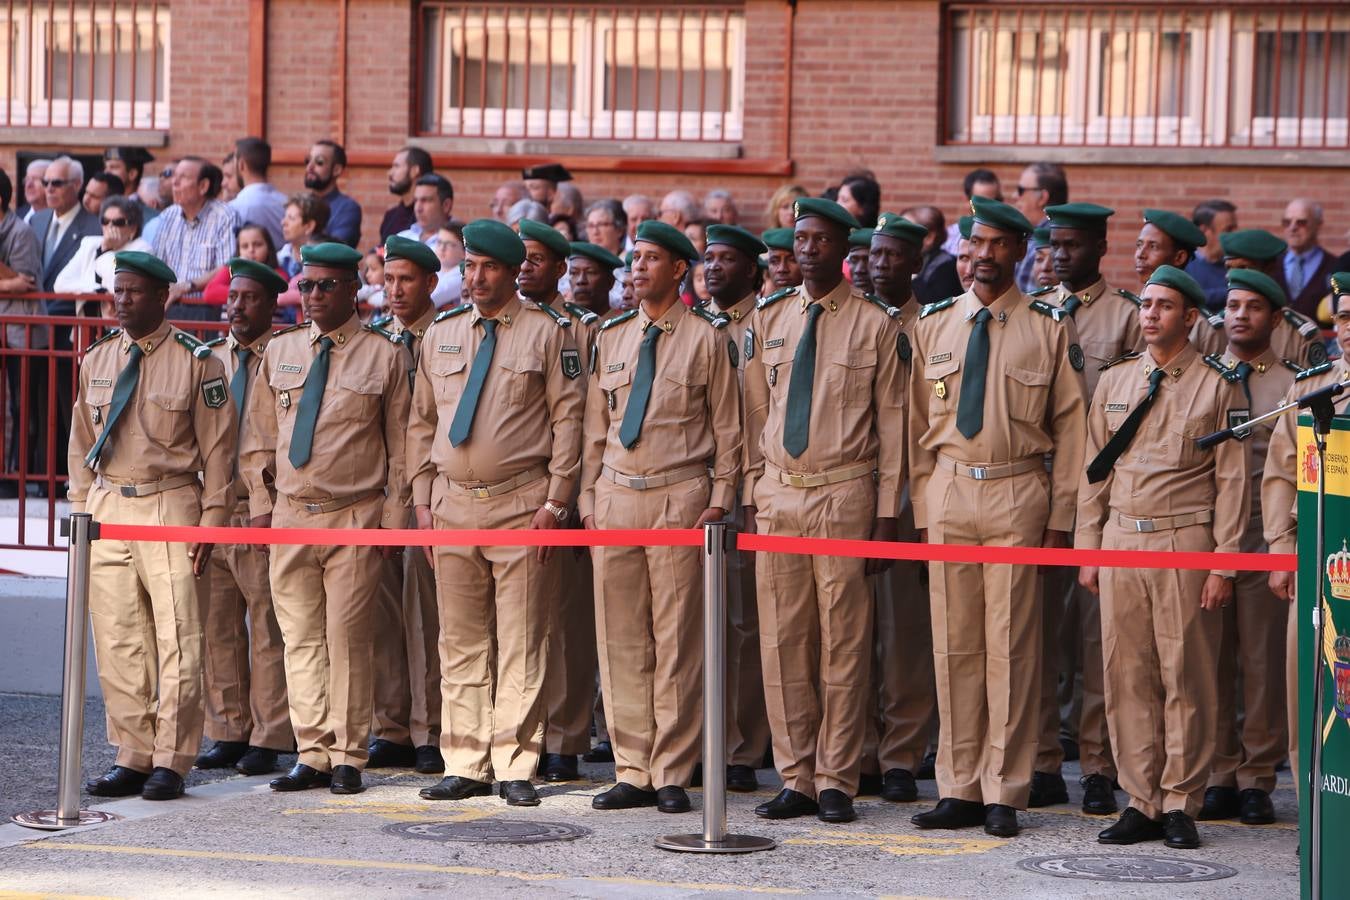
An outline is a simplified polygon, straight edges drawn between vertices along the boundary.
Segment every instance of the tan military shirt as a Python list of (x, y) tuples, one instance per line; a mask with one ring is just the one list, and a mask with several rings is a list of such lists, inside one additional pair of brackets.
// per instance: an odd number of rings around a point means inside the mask
[(335, 342), (329, 353), (329, 371), (315, 429), (310, 460), (298, 471), (290, 464), (289, 451), (305, 381), (324, 335), (313, 322), (276, 333), (266, 349), (259, 378), (250, 392), (248, 412), (249, 422), (240, 456), (240, 473), (248, 485), (251, 517), (270, 514), (273, 504), (271, 484), (277, 493), (304, 501), (318, 502), (381, 491), (385, 496), (381, 525), (400, 528), (409, 518), (410, 489), (405, 466), (405, 446), (410, 400), (408, 351), (363, 325), (355, 315), (327, 335)]
[(419, 366), (419, 388), (414, 394), (407, 451), (415, 505), (430, 505), (434, 479), (438, 473), (460, 484), (500, 484), (535, 467), (547, 467), (550, 478), (548, 496), (565, 501), (572, 496), (579, 470), (584, 371), (570, 331), (532, 301), (515, 299), (496, 315), (496, 344), (491, 367), (484, 382), (469, 438), (457, 447), (450, 446), (449, 431), (485, 333), (478, 309), (468, 305), (441, 314), (428, 332)]
[[(1261, 500), (1264, 536), (1271, 553), (1295, 553), (1297, 549), (1297, 512), (1299, 448), (1297, 426), (1301, 410), (1291, 410), (1278, 418), (1270, 437), (1261, 486)], [(1350, 380), (1346, 357), (1342, 357), (1295, 382), (1280, 402), (1286, 402), (1341, 381)], [(1334, 408), (1338, 416), (1350, 413), (1350, 391), (1334, 399)]]
[(1073, 527), (1079, 478), (1083, 467), (1086, 400), (1082, 351), (1077, 345), (1076, 325), (1049, 303), (1032, 308), (1033, 301), (1014, 286), (988, 306), (994, 318), (987, 324), (990, 341), (983, 428), (970, 440), (957, 429), (956, 418), (966, 351), (975, 315), (983, 305), (972, 291), (924, 308), (913, 334), (913, 367), (909, 389), (909, 467), (916, 527), (927, 528), (926, 485), (940, 454), (965, 465), (996, 465), (1053, 454), (1048, 530), (1070, 531)]
[[(1165, 368), (1167, 373), (1135, 437), (1105, 480), (1091, 485), (1082, 469), (1075, 547), (1100, 549), (1102, 530), (1109, 517), (1118, 514), (1141, 519), (1177, 516), (1206, 511), (1213, 512), (1212, 528), (1217, 552), (1237, 552), (1249, 513), (1251, 484), (1246, 476), (1246, 449), (1241, 442), (1230, 440), (1208, 450), (1199, 449), (1195, 439), (1228, 427), (1246, 416), (1246, 402), (1240, 388), (1209, 367), (1189, 343)], [(1158, 367), (1150, 351), (1120, 362), (1104, 372), (1088, 418), (1087, 461), (1092, 461), (1147, 393), (1150, 373)], [(1215, 572), (1229, 577), (1233, 572)]]
[(82, 512), (96, 475), (118, 484), (146, 484), (185, 474), (200, 473), (202, 485), (201, 526), (224, 526), (233, 505), (233, 476), (237, 439), (237, 420), (222, 366), (199, 341), (165, 322), (154, 332), (138, 341), (143, 351), (136, 388), (103, 447), (94, 472), (84, 460), (108, 422), (116, 380), (128, 363), (132, 339), (124, 332), (114, 333), (91, 348), (80, 367), (78, 395), (73, 409), (68, 453), (69, 495), (73, 511)]
[(758, 298), (753, 292), (725, 310), (713, 303), (708, 307), (708, 311), (724, 317), (727, 321), (726, 332), (737, 348), (739, 357), (744, 360), (745, 341), (747, 333), (750, 329)]
[[(1271, 347), (1277, 358), (1287, 359), (1303, 369), (1327, 362), (1326, 346), (1322, 343), (1320, 330), (1314, 321), (1293, 310), (1286, 308), (1280, 310), (1271, 337)], [(1221, 354), (1226, 351), (1228, 344), (1223, 312), (1199, 318), (1191, 333), (1191, 343), (1204, 355)]]
[[(239, 367), (239, 349), (247, 349), (250, 354), (248, 361), (249, 370), (246, 391), (239, 423), (239, 440), (237, 446), (242, 447), (243, 439), (243, 431), (247, 428), (248, 396), (261, 368), (263, 354), (272, 337), (271, 329), (248, 345), (241, 344), (231, 331), (226, 337), (210, 342), (209, 346), (214, 357), (221, 361), (226, 373), (226, 384), (232, 386), (234, 378)], [(239, 475), (237, 454), (234, 462), (235, 486), (235, 495), (238, 502), (245, 502), (248, 496), (246, 483)], [(231, 402), (235, 401), (232, 395)]]
[(404, 323), (397, 315), (392, 315), (375, 323), (372, 323), (398, 340), (403, 340), (402, 335), (406, 332), (412, 335), (410, 345), (407, 345), (412, 357), (413, 372), (415, 371), (421, 352), (423, 339), (427, 331), (438, 314), (438, 310), (434, 306), (429, 308), (417, 320), (411, 323)]
[[(1126, 353), (1142, 350), (1143, 344), (1138, 317), (1139, 309), (1137, 304), (1111, 287), (1102, 277), (1097, 282), (1075, 295), (1083, 302), (1072, 315), (1078, 334), (1078, 339), (1085, 358), (1084, 376), (1090, 398), (1094, 392), (1104, 365)], [(1042, 299), (1052, 300), (1061, 307), (1074, 293), (1061, 283), (1050, 294), (1040, 295)]]
[[(591, 376), (595, 381), (587, 390), (582, 459), (582, 487), (577, 507), (582, 519), (594, 513), (594, 488), (603, 464), (625, 475), (657, 475), (700, 464), (710, 467), (712, 476), (711, 506), (732, 510), (742, 469), (742, 403), (732, 358), (736, 351), (726, 333), (677, 301), (654, 323), (642, 307), (610, 320), (596, 337)], [(638, 364), (639, 350), (646, 328), (653, 324), (664, 332), (656, 343), (655, 376), (639, 439), (632, 448), (624, 448), (618, 435)]]
[[(759, 435), (759, 440), (746, 446), (746, 504), (753, 501), (755, 487), (769, 465), (788, 473), (821, 474), (873, 459), (878, 473), (876, 518), (897, 518), (904, 479), (905, 402), (901, 333), (893, 318), (844, 280), (823, 298), (811, 298), (804, 285), (757, 311), (746, 349), (745, 382), (747, 433)], [(788, 394), (796, 352), (807, 321), (806, 309), (815, 302), (825, 308), (816, 321), (816, 359), (807, 447), (800, 457), (793, 458), (783, 446)]]

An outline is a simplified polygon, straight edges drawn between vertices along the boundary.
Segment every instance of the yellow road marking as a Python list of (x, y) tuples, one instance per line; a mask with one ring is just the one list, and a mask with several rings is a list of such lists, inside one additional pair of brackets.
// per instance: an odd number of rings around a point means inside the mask
[(440, 822), (466, 822), (497, 815), (497, 810), (468, 808), (426, 803), (417, 804), (384, 802), (371, 803), (335, 800), (316, 808), (294, 808), (283, 810), (282, 815), (322, 815), (367, 814), (395, 822), (433, 821)]
[(50, 892), (23, 892), (0, 890), (0, 900), (112, 900), (112, 898), (87, 895), (75, 895)]
[(782, 843), (798, 845), (855, 846), (872, 846), (891, 854), (902, 856), (950, 856), (982, 853), (1001, 846), (1006, 846), (1006, 841), (987, 838), (952, 838), (890, 833), (867, 833), (841, 834), (832, 831), (818, 829), (811, 832), (814, 837), (787, 838)]
[(675, 882), (625, 877), (523, 872), (483, 867), (427, 864), (403, 862), (212, 851), (40, 841), (19, 845), (32, 850), (53, 850), (190, 859), (319, 866), (335, 868), (385, 870), (503, 878), (532, 882), (576, 880), (619, 885), (672, 887), (687, 890), (797, 895), (806, 892), (801, 889), (722, 883)]

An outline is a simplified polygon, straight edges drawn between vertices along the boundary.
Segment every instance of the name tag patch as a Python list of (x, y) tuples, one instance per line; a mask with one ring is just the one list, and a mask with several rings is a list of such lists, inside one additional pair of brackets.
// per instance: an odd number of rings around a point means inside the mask
[(952, 360), (952, 352), (946, 352), (937, 354), (930, 355), (928, 359), (928, 364), (938, 364)]
[(91, 378), (90, 383), (91, 387), (111, 387), (113, 383), (112, 379), (108, 378)]
[(1107, 412), (1123, 412), (1128, 411), (1129, 407), (1128, 403), (1107, 403), (1105, 408)]
[(617, 363), (606, 364), (606, 372), (611, 373), (620, 371), (624, 369), (625, 363), (623, 362), (617, 362)]
[(289, 364), (280, 364), (278, 367), (280, 372), (293, 373), (299, 373), (303, 371), (303, 367), (299, 365)]
[(784, 346), (785, 339), (781, 338), (775, 338), (773, 339), (767, 339), (764, 343), (765, 349), (773, 349)]
[(437, 352), (441, 353), (456, 354), (461, 353), (461, 345), (447, 344), (441, 344), (437, 346)]

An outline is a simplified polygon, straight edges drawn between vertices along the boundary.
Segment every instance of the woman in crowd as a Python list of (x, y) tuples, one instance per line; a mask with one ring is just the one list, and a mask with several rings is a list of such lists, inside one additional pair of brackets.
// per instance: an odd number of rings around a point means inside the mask
[[(115, 195), (104, 199), (100, 209), (101, 234), (83, 238), (75, 254), (57, 276), (52, 289), (57, 293), (104, 293), (111, 294), (115, 251), (152, 251), (149, 243), (141, 236), (143, 221), (140, 205), (128, 197)], [(76, 304), (76, 315), (100, 315), (99, 304), (82, 302)]]
[[(262, 263), (277, 271), (283, 278), (288, 278), (287, 273), (278, 264), (277, 253), (269, 233), (264, 226), (250, 224), (242, 227), (237, 236), (236, 255), (241, 258)], [(203, 291), (203, 300), (212, 303), (226, 303), (231, 278), (228, 266), (222, 266)]]

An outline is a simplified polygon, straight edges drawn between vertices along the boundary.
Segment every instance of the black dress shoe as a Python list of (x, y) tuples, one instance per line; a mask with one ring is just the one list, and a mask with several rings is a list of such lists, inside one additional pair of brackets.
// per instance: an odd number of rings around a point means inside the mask
[(755, 770), (749, 765), (728, 765), (726, 772), (726, 788), (731, 791), (738, 792), (753, 792), (758, 790), (759, 786)]
[(439, 774), (445, 772), (445, 764), (439, 747), (435, 745), (424, 745), (416, 748), (414, 770), (421, 774)]
[(573, 754), (550, 754), (543, 755), (542, 764), (540, 768), (542, 776), (546, 782), (555, 783), (579, 780), (577, 756)]
[(1243, 824), (1252, 825), (1260, 825), (1275, 823), (1275, 814), (1269, 794), (1259, 789), (1243, 789), (1240, 794), (1240, 820)]
[(246, 741), (216, 741), (208, 751), (199, 755), (194, 762), (194, 766), (199, 769), (209, 769), (230, 768), (235, 766), (250, 748)]
[(106, 774), (85, 784), (85, 791), (92, 796), (109, 797), (124, 797), (139, 794), (148, 778), (149, 774), (115, 764)]
[(703, 787), (703, 776), (702, 763), (696, 763), (690, 777), (690, 787)]
[(326, 787), (330, 786), (331, 778), (329, 773), (319, 771), (305, 764), (297, 763), (288, 773), (270, 781), (269, 785), (272, 790), (282, 792), (287, 792)]
[(820, 821), (828, 823), (844, 823), (854, 821), (856, 817), (853, 801), (845, 792), (835, 789), (827, 789), (820, 792), (817, 799), (818, 807), (817, 817)]
[(243, 775), (254, 776), (269, 774), (277, 770), (278, 766), (278, 751), (266, 748), (249, 746), (247, 750), (233, 767)]
[(883, 777), (878, 773), (862, 773), (859, 777), (859, 784), (857, 792), (857, 796), (877, 796), (881, 794), (883, 787)]
[(1028, 803), (1028, 808), (1039, 808), (1068, 802), (1068, 794), (1066, 785), (1060, 773), (1033, 772), (1031, 787)]
[(415, 747), (408, 745), (398, 744), (382, 739), (375, 739), (368, 745), (369, 757), (365, 767), (369, 769), (384, 768), (413, 768), (417, 760)]
[(984, 823), (986, 814), (983, 804), (978, 802), (949, 798), (940, 799), (935, 809), (911, 817), (911, 823), (920, 828), (929, 829), (956, 829), (980, 826)]
[(1200, 841), (1194, 820), (1182, 810), (1174, 810), (1165, 813), (1163, 822), (1164, 840), (1165, 846), (1172, 849), (1197, 849), (1200, 845)]
[(164, 767), (156, 767), (146, 780), (141, 792), (142, 799), (155, 801), (172, 800), (184, 795), (184, 779), (172, 770)]
[(1240, 812), (1240, 799), (1238, 790), (1233, 787), (1216, 787), (1208, 787), (1205, 793), (1202, 808), (1196, 818), (1201, 821), (1208, 821), (1237, 818)]
[(1135, 808), (1128, 806), (1116, 823), (1099, 833), (1097, 842), (1108, 845), (1131, 845), (1146, 841), (1161, 840), (1164, 836), (1163, 823), (1151, 819)]
[(1100, 774), (1088, 774), (1079, 779), (1084, 791), (1082, 806), (1082, 811), (1087, 814), (1094, 815), (1108, 815), (1117, 812), (1118, 806), (1112, 788), (1112, 780)]
[(682, 813), (689, 812), (692, 808), (688, 794), (683, 787), (673, 785), (660, 788), (656, 793), (658, 811), (664, 813)]
[(422, 799), (438, 801), (446, 800), (450, 801), (459, 800), (480, 796), (489, 796), (491, 792), (491, 784), (460, 776), (447, 776), (434, 786), (421, 789), (418, 794)]
[(611, 742), (607, 740), (599, 742), (589, 751), (582, 756), (583, 761), (594, 763), (614, 762), (614, 756)]
[(592, 808), (599, 810), (619, 810), (655, 806), (657, 802), (657, 791), (644, 790), (623, 782), (617, 782), (615, 786), (594, 797), (592, 801)]
[(349, 765), (339, 765), (334, 767), (331, 774), (330, 789), (331, 793), (342, 795), (362, 793), (365, 789), (362, 780), (361, 770)]
[(1060, 737), (1059, 741), (1065, 761), (1078, 761), (1080, 758), (1080, 750), (1077, 741), (1066, 737)]
[(1020, 830), (1015, 809), (1010, 806), (1002, 804), (992, 804), (987, 807), (984, 822), (984, 829), (986, 833), (996, 837), (1010, 838), (1018, 835)]
[(935, 780), (935, 768), (936, 752), (929, 752), (924, 757), (921, 763), (915, 773), (916, 780)]
[(527, 780), (514, 780), (499, 783), (499, 797), (505, 800), (509, 806), (535, 807), (540, 805), (540, 799), (533, 785)]
[(784, 788), (774, 799), (756, 807), (754, 812), (758, 817), (776, 820), (794, 818), (817, 813), (819, 809), (817, 802), (805, 794), (789, 789)]
[(918, 795), (915, 776), (906, 769), (892, 769), (887, 771), (883, 777), (883, 786), (880, 794), (883, 799), (893, 802), (911, 802), (917, 799)]

